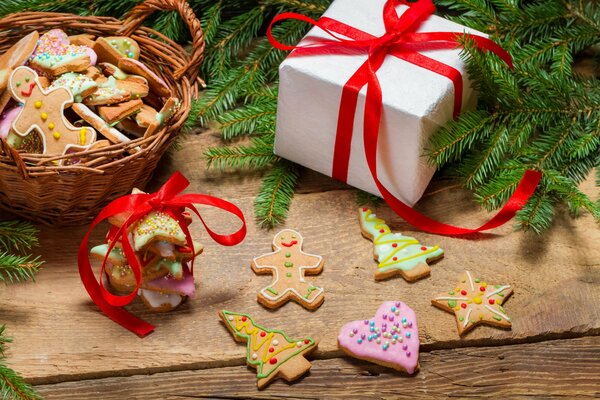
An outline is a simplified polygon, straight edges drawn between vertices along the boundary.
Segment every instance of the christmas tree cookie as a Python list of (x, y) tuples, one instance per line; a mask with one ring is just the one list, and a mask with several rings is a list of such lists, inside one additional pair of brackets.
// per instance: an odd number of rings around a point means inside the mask
[(267, 329), (255, 324), (249, 315), (236, 313), (222, 310), (219, 315), (237, 342), (247, 342), (247, 364), (257, 369), (257, 386), (261, 390), (274, 379), (279, 376), (290, 382), (296, 380), (310, 370), (311, 366), (310, 362), (305, 359), (305, 355), (315, 350), (318, 344), (315, 340), (308, 338), (296, 340), (292, 340), (283, 331)]
[(374, 242), (374, 258), (379, 264), (374, 276), (376, 280), (384, 280), (399, 274), (406, 280), (412, 282), (430, 275), (431, 270), (428, 263), (441, 259), (445, 252), (438, 246), (429, 247), (421, 245), (414, 237), (404, 236), (400, 233), (392, 233), (389, 227), (370, 210), (362, 207), (359, 212), (361, 231), (363, 236)]
[(507, 315), (502, 305), (507, 298), (512, 294), (512, 289), (510, 285), (491, 285), (472, 275), (469, 271), (465, 271), (454, 288), (437, 296), (431, 300), (433, 305), (447, 311), (455, 314), (459, 335), (462, 335), (469, 331), (479, 324), (484, 324), (504, 328), (511, 328), (511, 320)]
[(373, 318), (350, 322), (341, 328), (338, 338), (338, 347), (350, 356), (412, 374), (418, 369), (419, 349), (419, 332), (414, 311), (401, 301), (387, 301), (380, 306)]
[(272, 245), (274, 252), (254, 258), (251, 264), (253, 271), (258, 274), (273, 274), (273, 282), (258, 293), (258, 302), (269, 308), (277, 308), (290, 300), (294, 300), (306, 308), (312, 310), (318, 308), (324, 301), (324, 290), (305, 281), (305, 274), (318, 274), (322, 271), (324, 263), (322, 257), (306, 253), (302, 250), (303, 238), (298, 232), (290, 229), (286, 229), (275, 235)]

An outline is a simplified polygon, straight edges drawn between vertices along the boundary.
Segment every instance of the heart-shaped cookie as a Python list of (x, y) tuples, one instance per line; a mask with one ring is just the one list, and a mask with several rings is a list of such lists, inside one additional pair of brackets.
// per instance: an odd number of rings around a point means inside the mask
[(418, 369), (419, 347), (419, 335), (415, 312), (402, 301), (387, 301), (380, 306), (373, 318), (350, 322), (341, 328), (338, 338), (338, 347), (350, 356), (412, 374)]

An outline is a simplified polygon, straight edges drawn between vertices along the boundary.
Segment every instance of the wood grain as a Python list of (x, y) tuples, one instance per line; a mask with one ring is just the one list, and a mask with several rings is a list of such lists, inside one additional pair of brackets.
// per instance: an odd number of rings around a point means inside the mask
[[(191, 371), (163, 373), (147, 376), (119, 377), (42, 386), (36, 387), (47, 400), (60, 399), (76, 399), (81, 400), (101, 398), (105, 400), (138, 399), (187, 399), (210, 398), (278, 399), (282, 397), (307, 399), (348, 397), (353, 398), (454, 398), (595, 398), (600, 394), (600, 336), (581, 339), (563, 340), (509, 346), (439, 350), (420, 354), (421, 371), (414, 377), (403, 376), (389, 369), (347, 358), (314, 361), (310, 374), (291, 385), (279, 379), (260, 393), (256, 388), (255, 371), (243, 366)], [(243, 354), (244, 348), (238, 345), (238, 350)]]
[[(129, 307), (137, 315), (156, 325), (156, 332), (143, 340), (123, 329), (101, 314), (89, 298), (80, 282), (75, 254), (87, 227), (63, 229), (42, 228), (40, 253), (47, 262), (36, 283), (0, 289), (0, 322), (5, 323), (14, 341), (8, 354), (10, 363), (31, 382), (38, 383), (244, 365), (243, 354), (219, 321), (217, 313), (220, 309), (250, 312), (261, 325), (283, 329), (292, 336), (317, 335), (321, 340), (317, 358), (329, 358), (341, 355), (336, 346), (337, 329), (346, 321), (371, 317), (382, 301), (399, 299), (410, 305), (418, 315), (421, 340), (424, 350), (517, 343), (600, 334), (600, 246), (600, 230), (589, 215), (574, 221), (564, 214), (558, 214), (556, 226), (544, 236), (512, 232), (510, 225), (499, 229), (492, 235), (481, 235), (478, 241), (428, 235), (414, 230), (384, 207), (377, 212), (386, 219), (393, 230), (416, 236), (425, 245), (439, 244), (446, 252), (446, 257), (432, 266), (432, 277), (410, 284), (399, 278), (377, 283), (372, 279), (376, 264), (372, 259), (372, 242), (362, 238), (359, 230), (354, 190), (347, 190), (335, 183), (323, 186), (320, 182), (331, 180), (312, 173), (304, 192), (295, 196), (286, 227), (297, 229), (305, 238), (305, 251), (325, 256), (325, 266), (322, 274), (311, 278), (313, 283), (325, 289), (325, 303), (317, 311), (309, 312), (296, 304), (290, 303), (275, 311), (266, 310), (256, 302), (256, 292), (270, 281), (271, 277), (254, 275), (250, 267), (251, 258), (269, 251), (273, 233), (259, 229), (253, 221), (253, 199), (260, 183), (260, 176), (213, 175), (202, 167), (201, 153), (210, 140), (190, 137), (187, 147), (163, 165), (153, 186), (158, 187), (172, 171), (179, 169), (192, 180), (189, 191), (208, 193), (233, 201), (243, 209), (249, 224), (247, 240), (233, 248), (223, 248), (212, 242), (196, 223), (192, 225), (195, 238), (204, 243), (205, 251), (197, 263), (198, 295), (177, 311), (166, 314), (151, 314), (137, 301)], [(466, 268), (492, 283), (511, 283), (516, 292), (504, 306), (514, 322), (511, 332), (480, 326), (464, 338), (458, 336), (452, 315), (430, 306), (430, 297), (452, 287), (458, 275)], [(474, 227), (488, 217), (472, 202), (469, 192), (436, 181), (417, 207), (430, 216), (451, 223)], [(218, 211), (203, 208), (202, 212), (211, 226), (222, 233), (236, 229), (235, 218)], [(105, 234), (106, 226), (92, 234), (91, 244), (98, 244)], [(593, 191), (593, 181), (587, 181), (583, 190)]]

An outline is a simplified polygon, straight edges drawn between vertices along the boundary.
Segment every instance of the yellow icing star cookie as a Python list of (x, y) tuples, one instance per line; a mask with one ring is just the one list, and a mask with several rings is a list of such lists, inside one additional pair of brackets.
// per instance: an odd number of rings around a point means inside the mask
[(465, 271), (461, 276), (458, 283), (450, 290), (440, 294), (431, 300), (432, 305), (455, 314), (459, 334), (463, 335), (479, 324), (484, 324), (504, 328), (510, 328), (512, 324), (502, 305), (507, 298), (512, 294), (512, 289), (510, 285), (494, 285), (488, 284), (479, 278), (473, 276), (469, 271)]

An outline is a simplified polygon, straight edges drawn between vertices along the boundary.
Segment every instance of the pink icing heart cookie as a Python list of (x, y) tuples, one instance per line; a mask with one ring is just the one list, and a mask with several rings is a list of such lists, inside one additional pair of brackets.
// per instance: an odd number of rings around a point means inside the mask
[(373, 318), (348, 323), (342, 327), (338, 336), (338, 347), (351, 357), (361, 359), (411, 374), (418, 370), (419, 346), (419, 335), (415, 312), (402, 301), (387, 301), (380, 306)]

